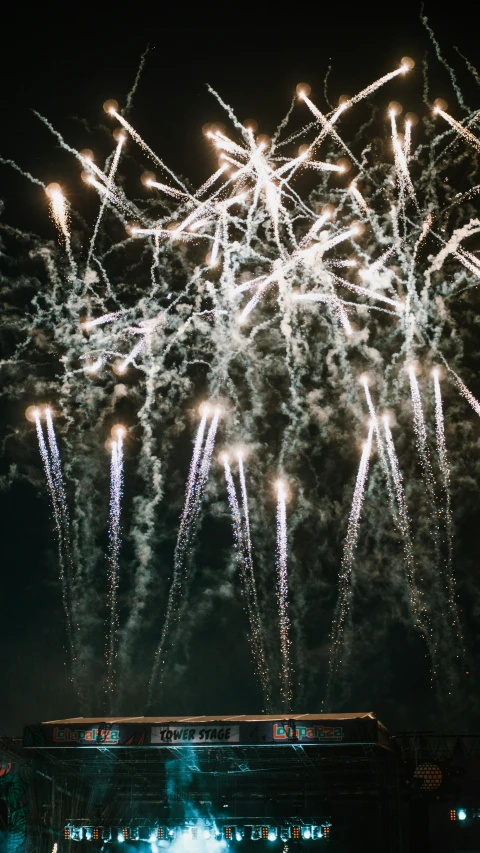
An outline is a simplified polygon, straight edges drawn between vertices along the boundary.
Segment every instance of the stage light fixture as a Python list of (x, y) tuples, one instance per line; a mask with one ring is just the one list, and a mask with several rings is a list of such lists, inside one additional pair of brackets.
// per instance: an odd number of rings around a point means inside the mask
[(281, 840), (285, 842), (289, 840), (290, 836), (290, 827), (288, 826), (284, 826), (280, 828), (280, 836)]
[(275, 827), (270, 827), (268, 832), (268, 836), (267, 836), (269, 841), (276, 841), (278, 836), (278, 829)]
[(85, 838), (87, 841), (91, 841), (93, 837), (93, 832), (92, 828), (88, 827), (85, 827)]
[(129, 828), (127, 827), (123, 827), (122, 830), (122, 832), (124, 840), (128, 840), (129, 836)]
[(101, 832), (101, 835), (102, 841), (106, 842), (110, 842), (112, 839), (112, 833), (111, 828), (103, 828)]
[(125, 837), (122, 831), (119, 831), (117, 835), (117, 840), (119, 843), (123, 843), (125, 841)]
[(138, 841), (140, 836), (139, 827), (131, 827), (129, 831), (129, 837), (131, 841)]
[[(258, 826), (252, 826), (251, 838), (253, 842), (254, 841), (260, 840), (262, 837), (262, 827)], [(268, 833), (268, 829), (267, 827), (267, 831)]]
[(266, 840), (268, 839), (269, 827), (267, 826), (262, 826), (261, 829), (261, 837)]
[(321, 827), (319, 826), (313, 826), (312, 829), (312, 840), (318, 840), (322, 838), (323, 838), (323, 832)]
[(294, 840), (298, 840), (300, 837), (300, 827), (296, 825), (292, 827), (292, 837)]
[(231, 826), (225, 826), (224, 829), (224, 836), (227, 841), (232, 840), (233, 838), (233, 832), (234, 828)]
[(306, 826), (302, 827), (302, 838), (305, 840), (310, 840), (312, 836), (311, 827), (309, 826)]
[(66, 826), (64, 829), (64, 839), (66, 840), (70, 840), (70, 827)]
[(98, 842), (100, 833), (99, 832), (99, 828), (93, 828), (93, 840)]
[(235, 831), (235, 840), (238, 842), (242, 841), (245, 833), (243, 829), (237, 827)]
[(323, 836), (324, 838), (328, 838), (330, 835), (331, 824), (327, 823), (327, 824), (322, 825)]
[(462, 821), (466, 819), (467, 818), (467, 814), (465, 810), (465, 809), (462, 808), (458, 810), (457, 813), (458, 820)]
[(72, 826), (70, 832), (70, 837), (72, 841), (81, 841), (83, 838), (84, 832), (83, 827)]
[(457, 817), (457, 814), (455, 809), (450, 809), (449, 813), (450, 819), (450, 821), (456, 821)]

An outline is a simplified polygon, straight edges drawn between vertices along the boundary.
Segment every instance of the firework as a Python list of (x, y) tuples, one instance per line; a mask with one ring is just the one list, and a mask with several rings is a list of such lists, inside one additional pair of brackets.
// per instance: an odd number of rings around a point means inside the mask
[[(286, 470), (298, 496), (287, 522), (285, 485), (278, 484), (276, 564), (282, 704), (288, 711), (295, 690), (291, 643), (294, 636), (296, 660), (302, 659), (302, 630), (294, 630), (287, 571), (295, 572), (295, 555), (287, 556), (287, 543), (306, 519), (314, 517), (324, 480), (316, 468), (316, 445), (328, 457), (328, 435), (350, 443), (361, 434), (366, 401), (371, 423), (359, 466), (348, 520), (330, 641), (330, 696), (352, 631), (347, 630), (354, 566), (373, 438), (391, 509), (380, 506), (372, 484), (372, 509), (362, 523), (390, 531), (393, 523), (401, 538), (404, 568), (396, 574), (403, 592), (409, 590), (413, 624), (427, 642), (435, 674), (442, 666), (442, 638), (449, 618), (462, 644), (454, 587), (452, 504), (440, 380), (434, 377), (435, 421), (442, 501), (440, 507), (428, 437), (430, 426), (413, 365), (440, 361), (478, 415), (480, 404), (456, 373), (461, 346), (453, 356), (454, 335), (443, 345), (443, 328), (452, 323), (454, 299), (479, 284), (480, 261), (462, 242), (480, 229), (467, 204), (479, 187), (469, 185), (442, 210), (439, 171), (452, 160), (452, 137), (462, 150), (454, 162), (475, 156), (480, 143), (468, 129), (476, 114), (458, 123), (438, 104), (435, 112), (449, 125), (438, 137), (432, 123), (419, 131), (394, 101), (382, 114), (387, 120), (387, 157), (380, 161), (366, 122), (355, 139), (345, 142), (342, 119), (346, 112), (414, 66), (406, 57), (398, 67), (324, 114), (302, 86), (290, 112), (270, 139), (240, 124), (229, 106), (215, 96), (233, 123), (233, 130), (211, 126), (205, 136), (215, 162), (212, 173), (196, 191), (175, 175), (126, 119), (116, 103), (106, 102), (105, 111), (122, 126), (114, 132), (117, 143), (101, 169), (88, 153), (77, 152), (43, 119), (62, 147), (74, 154), (84, 170), (83, 177), (100, 195), (100, 209), (82, 255), (72, 240), (68, 194), (57, 185), (47, 188), (50, 207), (67, 257), (65, 262), (44, 246), (35, 248), (47, 271), (48, 289), (34, 301), (37, 315), (26, 331), (29, 347), (40, 327), (48, 330), (51, 353), (60, 354), (63, 376), (57, 395), (67, 434), (65, 471), (71, 475), (77, 503), (86, 493), (87, 470), (78, 448), (85, 434), (94, 448), (93, 434), (122, 399), (138, 414), (138, 474), (144, 492), (134, 497), (130, 522), (137, 566), (124, 633), (122, 667), (130, 666), (126, 649), (141, 621), (149, 590), (159, 585), (154, 545), (166, 534), (160, 502), (171, 499), (167, 459), (183, 425), (182, 414), (200, 388), (213, 400), (226, 400), (224, 428), (229, 441), (241, 442), (241, 429), (259, 449), (257, 486), (247, 492), (243, 457), (238, 455), (239, 495), (228, 460), (224, 464), (228, 500), (246, 599), (253, 655), (267, 705), (271, 690), (265, 648), (268, 603), (261, 596), (271, 583), (271, 555), (263, 554), (262, 523), (268, 516), (268, 476), (272, 470)], [(220, 410), (202, 408), (176, 539), (171, 580), (150, 682), (150, 698), (163, 677), (166, 655), (174, 646), (173, 625), (179, 621), (220, 419)], [(107, 697), (113, 695), (119, 633), (118, 601), (122, 444), (118, 437), (112, 442), (107, 642)], [(59, 540), (62, 592), (71, 631), (69, 522), (63, 473), (51, 417), (47, 415), (48, 451), (38, 417), (36, 427)], [(407, 370), (424, 503), (412, 522), (406, 505), (418, 477), (413, 460), (404, 460), (412, 437), (405, 422), (398, 447), (402, 473), (388, 422), (381, 426), (367, 381), (355, 382), (359, 365), (375, 376), (378, 407), (387, 405), (404, 416)], [(119, 173), (132, 167), (135, 145), (155, 163), (160, 176), (144, 171), (141, 180), (149, 199), (127, 200)], [(75, 503), (71, 527), (80, 554), (80, 529), (92, 524), (83, 564), (95, 566), (93, 511)], [(293, 109), (308, 112), (308, 125), (288, 135), (287, 129)], [(218, 518), (226, 501), (215, 475), (209, 484)], [(296, 178), (306, 172), (317, 184), (307, 199), (301, 196)], [(314, 473), (315, 492), (305, 486), (305, 462)], [(122, 157), (127, 133), (132, 143), (132, 158)], [(317, 589), (319, 568), (316, 562), (308, 581)], [(22, 347), (10, 363), (16, 369), (23, 359)], [(339, 507), (343, 497), (338, 493), (330, 499)], [(126, 228), (118, 241), (119, 222)]]

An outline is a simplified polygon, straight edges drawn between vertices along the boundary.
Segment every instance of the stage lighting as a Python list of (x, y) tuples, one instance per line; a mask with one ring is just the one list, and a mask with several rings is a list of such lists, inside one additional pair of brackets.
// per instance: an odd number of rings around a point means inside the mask
[(211, 833), (209, 829), (205, 829), (203, 833), (203, 838), (206, 840), (210, 839), (211, 835)]
[(98, 842), (100, 833), (99, 832), (99, 828), (93, 828), (93, 840)]
[(169, 828), (168, 831), (168, 836), (169, 840), (174, 840), (175, 836), (175, 829), (171, 828)]
[(462, 821), (466, 819), (467, 818), (467, 814), (464, 808), (457, 810), (457, 814), (458, 820)]
[(112, 839), (112, 832), (110, 828), (103, 828), (101, 832), (101, 835), (102, 841), (106, 842), (110, 842)]
[(324, 838), (328, 838), (330, 835), (331, 824), (327, 823), (329, 824), (322, 825), (323, 836)]
[(233, 830), (234, 828), (230, 826), (226, 826), (225, 828), (224, 826), (224, 836), (227, 841), (232, 840), (233, 838)]
[(244, 837), (244, 833), (245, 834), (243, 829), (237, 827), (235, 831), (235, 840), (238, 842), (242, 841)]
[(450, 821), (456, 821), (457, 817), (457, 814), (455, 809), (450, 809), (449, 813), (450, 819)]
[(295, 826), (292, 827), (292, 837), (294, 840), (298, 840), (300, 837), (300, 827), (295, 825)]
[(70, 837), (72, 841), (81, 841), (83, 838), (84, 832), (83, 827), (79, 827), (75, 826), (71, 828), (70, 833)]
[(124, 827), (123, 829), (122, 827), (122, 832), (124, 840), (128, 840), (129, 836), (129, 829), (128, 827)]
[(138, 841), (139, 839), (139, 828), (137, 827), (131, 827), (129, 833), (130, 840), (134, 841)]
[(268, 832), (268, 836), (267, 836), (269, 841), (273, 841), (277, 840), (278, 834), (278, 829), (275, 827), (270, 827)]
[(64, 828), (64, 839), (66, 840), (70, 840), (70, 826), (69, 828), (68, 826)]
[(266, 840), (268, 839), (269, 827), (267, 826), (262, 826), (261, 829), (261, 837)]
[(157, 827), (156, 832), (156, 838), (159, 840), (163, 840), (165, 837), (165, 827)]
[[(253, 842), (254, 841), (260, 840), (262, 837), (262, 827), (258, 826), (252, 826), (251, 838)], [(267, 831), (268, 833), (268, 829), (267, 827)]]
[(85, 838), (87, 841), (91, 841), (93, 837), (93, 832), (91, 828), (89, 827), (85, 827)]
[(311, 827), (309, 826), (306, 826), (302, 827), (302, 838), (305, 840), (310, 840), (312, 836)]
[(321, 827), (317, 826), (313, 826), (312, 829), (312, 840), (318, 840), (322, 838), (323, 838), (323, 832)]
[(125, 841), (125, 837), (122, 831), (119, 831), (117, 835), (117, 840), (119, 843), (123, 843)]
[(281, 840), (285, 842), (289, 840), (290, 836), (290, 827), (286, 826), (280, 828), (280, 836)]

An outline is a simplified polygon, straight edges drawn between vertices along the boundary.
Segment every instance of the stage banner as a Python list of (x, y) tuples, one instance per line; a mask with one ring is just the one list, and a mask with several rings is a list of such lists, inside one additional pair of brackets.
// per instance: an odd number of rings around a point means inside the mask
[(143, 746), (149, 744), (149, 726), (142, 724), (123, 723), (119, 722), (109, 723), (100, 721), (93, 723), (86, 723), (76, 722), (44, 724), (33, 726), (28, 726), (24, 729), (23, 746), (28, 747), (77, 747), (114, 746)]
[(219, 723), (215, 723), (192, 726), (187, 723), (181, 726), (173, 724), (162, 726), (158, 726), (152, 725), (150, 743), (153, 745), (166, 745), (173, 744), (177, 745), (188, 744), (213, 744), (240, 743), (240, 725), (226, 725)]
[(295, 719), (286, 719), (270, 722), (246, 723), (242, 724), (242, 732), (241, 743), (246, 744), (283, 744), (297, 742), (303, 744), (325, 744), (377, 742), (378, 736), (377, 719), (365, 716), (356, 718), (332, 719), (327, 718), (296, 721)]

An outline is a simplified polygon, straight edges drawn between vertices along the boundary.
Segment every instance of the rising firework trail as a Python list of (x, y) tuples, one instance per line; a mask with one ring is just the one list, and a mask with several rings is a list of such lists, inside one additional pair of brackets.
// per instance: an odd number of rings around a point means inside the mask
[(268, 696), (268, 700), (267, 705), (270, 700), (270, 676), (265, 654), (263, 637), (264, 635), (258, 599), (253, 560), (253, 553), (250, 528), (250, 521), (247, 490), (243, 457), (242, 451), (237, 454), (239, 476), (242, 500), (242, 513), (243, 529), (245, 549), (245, 558), (246, 574), (248, 579), (253, 606), (255, 625), (256, 625), (255, 634), (258, 645), (258, 656), (261, 663), (262, 675), (265, 695)]
[(335, 684), (335, 677), (342, 661), (340, 656), (345, 643), (345, 626), (351, 602), (351, 578), (359, 532), (359, 528), (368, 474), (374, 428), (375, 424), (371, 423), (367, 440), (364, 445), (358, 470), (346, 535), (339, 578), (339, 588), (331, 634), (331, 644), (329, 658), (329, 675), (327, 687), (327, 700), (329, 704), (333, 699)]
[[(410, 599), (411, 609), (415, 626), (428, 641), (430, 637), (430, 628), (424, 600), (424, 595), (418, 585), (415, 559), (410, 527), (410, 523), (402, 475), (400, 471), (399, 464), (391, 431), (388, 416), (384, 416), (383, 422), (387, 451), (391, 469), (398, 510), (398, 524), (402, 537), (407, 574), (410, 590)], [(432, 652), (430, 642), (429, 647)]]
[(463, 638), (461, 634), (460, 622), (456, 596), (455, 580), (453, 568), (453, 524), (450, 479), (450, 469), (446, 447), (444, 417), (439, 371), (437, 367), (432, 373), (434, 385), (435, 411), (436, 436), (437, 450), (442, 481), (443, 493), (443, 512), (445, 523), (447, 546), (446, 579), (446, 589), (452, 620), (452, 624), (456, 633), (457, 643), (463, 648)]
[(286, 497), (285, 484), (281, 481), (277, 481), (277, 515), (276, 519), (277, 527), (276, 561), (277, 575), (277, 594), (280, 629), (281, 670), (280, 675), (282, 698), (285, 712), (291, 710), (292, 697), (292, 669), (290, 655), (291, 651), (290, 622), (288, 611), (288, 551), (287, 528)]
[(121, 503), (123, 488), (123, 440), (125, 433), (125, 429), (118, 425), (113, 431), (111, 447), (110, 488), (110, 515), (109, 538), (108, 573), (108, 606), (109, 614), (106, 641), (106, 649), (105, 653), (107, 666), (106, 689), (107, 700), (112, 702), (115, 686), (116, 669), (115, 668), (118, 650), (118, 633), (119, 627), (118, 606), (119, 568), (119, 559), (121, 543)]
[(164, 659), (166, 652), (166, 642), (170, 629), (172, 620), (176, 617), (187, 569), (186, 564), (205, 486), (208, 478), (218, 425), (221, 412), (219, 407), (215, 408), (202, 453), (203, 441), (207, 420), (211, 413), (211, 406), (203, 405), (201, 419), (196, 438), (187, 482), (184, 507), (180, 524), (174, 558), (173, 577), (168, 597), (167, 607), (160, 640), (156, 650), (150, 683), (149, 695), (150, 701), (157, 682), (161, 682), (163, 677)]
[[(68, 512), (63, 487), (58, 449), (56, 443), (50, 409), (47, 409), (47, 427), (50, 444), (54, 444), (56, 454), (51, 462), (45, 441), (40, 418), (40, 410), (36, 407), (33, 412), (41, 458), (43, 463), (47, 485), (51, 500), (57, 537), (59, 565), (59, 574), (64, 612), (66, 621), (67, 636), (72, 668), (72, 678), (75, 682), (75, 663), (76, 655), (70, 603), (70, 595), (68, 578), (65, 564), (69, 557), (68, 523)], [(62, 485), (60, 489), (58, 476)]]
[(270, 687), (269, 676), (263, 646), (262, 634), (260, 621), (251, 553), (246, 537), (246, 526), (243, 522), (234, 481), (227, 453), (223, 453), (222, 457), (229, 505), (231, 510), (234, 539), (239, 558), (249, 621), (251, 647), (257, 673), (263, 692), (264, 702), (267, 709), (270, 703)]

